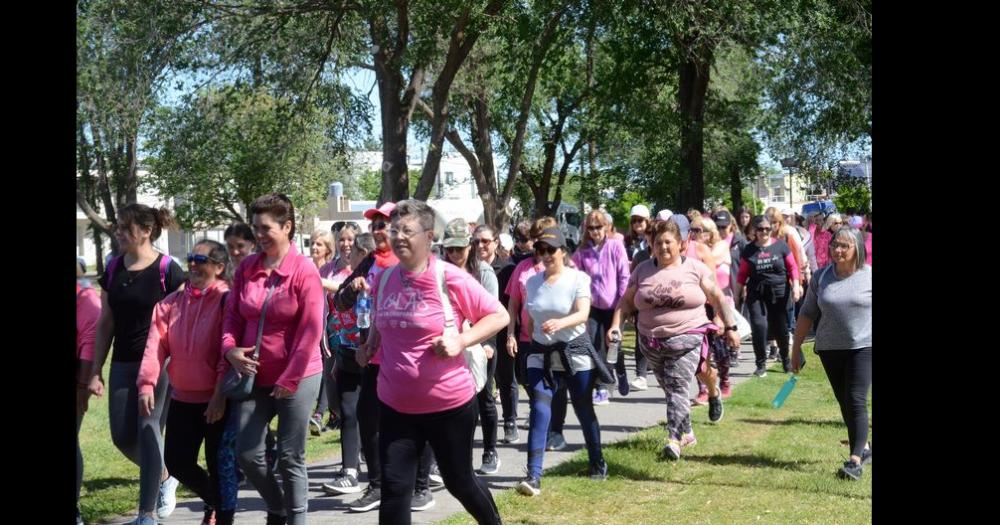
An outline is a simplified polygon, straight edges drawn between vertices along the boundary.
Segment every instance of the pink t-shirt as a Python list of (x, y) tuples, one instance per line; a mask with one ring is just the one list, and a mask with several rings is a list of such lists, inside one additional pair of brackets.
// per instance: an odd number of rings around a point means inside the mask
[(531, 335), (527, 330), (529, 318), (529, 315), (525, 306), (526, 300), (526, 283), (529, 278), (538, 273), (544, 271), (544, 265), (540, 263), (536, 265), (532, 256), (519, 262), (512, 273), (504, 293), (513, 298), (517, 298), (520, 304), (519, 321), (520, 326), (519, 331), (518, 341), (523, 342), (531, 342)]
[(707, 299), (700, 285), (701, 279), (711, 275), (708, 267), (694, 258), (688, 257), (676, 268), (660, 268), (655, 265), (655, 259), (646, 260), (638, 266), (630, 278), (629, 287), (637, 285), (634, 303), (638, 311), (638, 327), (640, 334), (652, 337), (669, 337), (683, 334), (709, 322), (705, 307)]
[(102, 305), (100, 297), (95, 289), (88, 287), (82, 287), (78, 281), (77, 286), (77, 359), (93, 361), (94, 347), (98, 322), (101, 315)]
[(464, 318), (473, 323), (501, 308), (499, 301), (463, 269), (431, 257), (428, 266), (422, 273), (412, 273), (398, 265), (389, 276), (380, 297), (377, 283), (373, 286), (375, 307), (374, 323), (381, 336), (381, 361), (378, 382), (378, 398), (398, 412), (412, 414), (436, 413), (462, 406), (476, 395), (475, 381), (466, 365), (464, 355), (447, 358), (439, 357), (431, 348), (432, 340), (444, 332), (444, 316), (435, 274), (435, 264), (445, 264), (445, 279), (457, 326), (461, 328)]

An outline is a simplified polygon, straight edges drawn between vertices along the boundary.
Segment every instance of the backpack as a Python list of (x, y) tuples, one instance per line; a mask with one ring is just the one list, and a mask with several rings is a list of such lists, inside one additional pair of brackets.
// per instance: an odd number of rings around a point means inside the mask
[[(167, 269), (171, 260), (173, 260), (165, 254), (161, 254), (160, 257), (159, 271), (161, 288), (164, 294), (166, 294), (167, 290), (165, 282)], [(108, 287), (110, 288), (112, 281), (113, 283), (114, 274), (121, 262), (124, 255), (120, 255), (111, 259), (106, 270)]]

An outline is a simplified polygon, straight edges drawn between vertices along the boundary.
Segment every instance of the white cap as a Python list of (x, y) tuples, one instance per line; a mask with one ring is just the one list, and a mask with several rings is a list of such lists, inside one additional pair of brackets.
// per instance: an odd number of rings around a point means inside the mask
[(795, 215), (795, 211), (790, 208), (786, 208), (781, 211), (782, 216), (793, 216)]
[(499, 236), (500, 244), (505, 249), (509, 251), (514, 248), (514, 241), (511, 235), (507, 233), (501, 233)]
[(673, 215), (672, 211), (668, 209), (664, 209), (657, 212), (656, 219), (659, 221), (666, 221), (670, 219)]
[(642, 204), (637, 204), (631, 208), (630, 217), (635, 216), (639, 216), (648, 219), (652, 216), (648, 207)]

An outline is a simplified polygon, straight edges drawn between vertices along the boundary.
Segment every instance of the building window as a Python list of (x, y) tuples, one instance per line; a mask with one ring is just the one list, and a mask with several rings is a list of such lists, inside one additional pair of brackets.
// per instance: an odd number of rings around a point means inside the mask
[(449, 171), (450, 172), (445, 172), (446, 184), (455, 184), (455, 180), (454, 173)]

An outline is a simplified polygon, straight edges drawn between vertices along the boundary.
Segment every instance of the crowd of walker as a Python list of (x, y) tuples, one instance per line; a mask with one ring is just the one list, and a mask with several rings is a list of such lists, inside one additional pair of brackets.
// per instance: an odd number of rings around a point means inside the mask
[[(300, 254), (292, 241), (296, 229), (293, 203), (282, 194), (266, 194), (251, 204), (252, 225), (237, 223), (225, 231), (225, 243), (199, 240), (187, 257), (187, 271), (151, 246), (171, 221), (169, 212), (133, 203), (119, 210), (116, 235), (121, 255), (112, 259), (98, 281), (101, 294), (77, 271), (78, 430), (92, 396), (107, 398), (112, 441), (140, 470), (137, 525), (151, 525), (170, 516), (176, 504), (175, 488), (182, 483), (204, 501), (204, 525), (234, 524), (239, 484), (245, 480), (257, 489), (267, 508), (267, 524), (305, 525), (309, 500), (305, 450), (307, 435), (341, 428), (342, 469), (321, 487), (328, 494), (360, 494), (348, 512), (378, 511), (380, 524), (409, 524), (411, 513), (435, 505), (430, 488), (441, 483), (479, 524), (500, 524), (502, 518), (482, 477), (502, 471), (496, 443), (518, 444), (517, 410), (520, 387), (529, 395), (526, 476), (515, 488), (526, 497), (541, 494), (544, 453), (568, 446), (562, 434), (569, 403), (580, 422), (589, 459), (589, 478), (602, 481), (608, 474), (595, 407), (648, 386), (648, 370), (664, 391), (668, 437), (661, 454), (676, 461), (694, 443), (688, 385), (696, 376), (701, 390), (692, 403), (709, 405), (709, 421), (721, 422), (730, 389), (729, 366), (739, 355), (738, 322), (749, 321), (758, 378), (767, 375), (766, 360), (780, 358), (783, 372), (797, 373), (806, 363), (801, 344), (811, 335), (848, 429), (850, 456), (836, 475), (856, 481), (871, 458), (866, 404), (871, 381), (871, 217), (814, 214), (806, 220), (787, 209), (753, 216), (745, 209), (682, 214), (633, 206), (627, 235), (616, 232), (607, 213), (595, 209), (583, 222), (585, 240), (572, 255), (563, 234), (551, 216), (518, 223), (510, 234), (457, 219), (440, 232), (433, 209), (420, 200), (389, 202), (365, 212), (371, 231), (363, 233), (353, 224), (311, 234), (311, 254)], [(619, 347), (625, 327), (636, 330), (636, 367), (631, 382)], [(467, 355), (472, 347), (487, 356), (484, 381)], [(472, 461), (476, 425), (482, 425), (482, 456), (478, 469)], [(83, 458), (77, 446), (77, 500), (82, 480)], [(230, 377), (253, 384), (249, 391), (231, 388)], [(106, 381), (102, 371), (110, 350), (112, 363)], [(367, 466), (367, 484), (361, 489), (361, 463)], [(197, 463), (203, 443), (207, 471)]]

